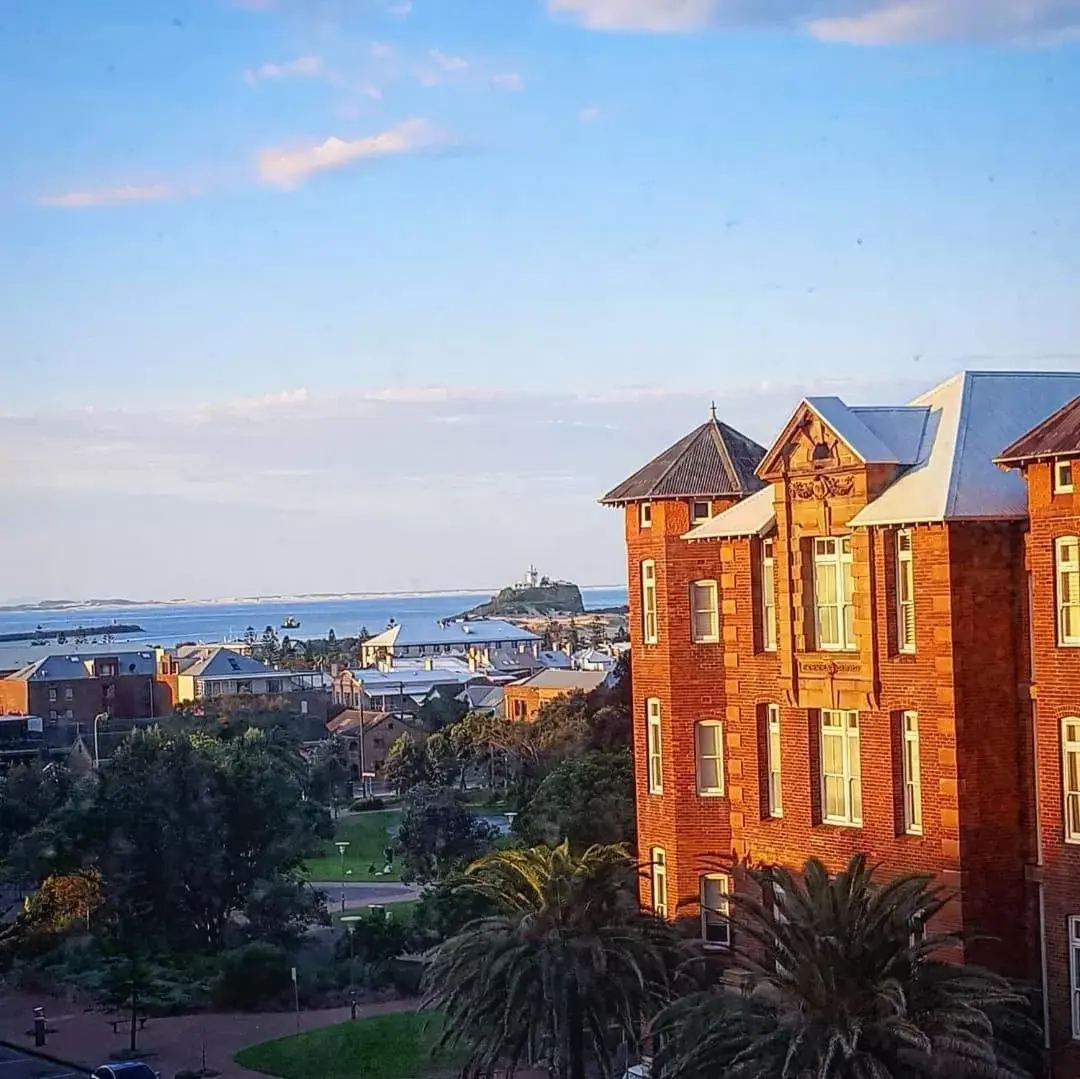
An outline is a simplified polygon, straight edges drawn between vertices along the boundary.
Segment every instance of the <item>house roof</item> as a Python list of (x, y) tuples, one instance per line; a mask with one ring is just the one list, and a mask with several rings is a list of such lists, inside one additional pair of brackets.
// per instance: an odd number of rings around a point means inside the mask
[(418, 667), (395, 667), (385, 671), (378, 668), (365, 668), (351, 669), (349, 673), (353, 680), (362, 685), (366, 693), (380, 695), (397, 692), (400, 688), (409, 693), (424, 693), (437, 686), (460, 687), (472, 682), (485, 680), (483, 674), (465, 669), (448, 669), (436, 667), (430, 670)]
[(230, 677), (279, 676), (284, 678), (288, 676), (288, 672), (281, 672), (251, 657), (242, 655), (226, 647), (218, 647), (205, 658), (200, 660), (181, 673), (197, 678)]
[(1004, 465), (1017, 465), (1027, 461), (1080, 454), (1080, 397), (1075, 397), (1056, 411), (1029, 430), (1000, 452), (995, 462)]
[(367, 730), (371, 730), (379, 726), (390, 717), (391, 713), (379, 711), (366, 711), (362, 712), (358, 709), (347, 709), (326, 722), (326, 728), (332, 734), (344, 734), (356, 732), (362, 727)]
[(630, 502), (686, 497), (740, 496), (760, 488), (762, 483), (754, 473), (765, 453), (765, 449), (735, 429), (717, 420), (714, 414), (709, 420), (681, 439), (599, 499), (602, 504), (615, 505)]
[(548, 669), (540, 672), (517, 684), (524, 687), (544, 689), (555, 689), (567, 692), (578, 690), (589, 692), (597, 688), (606, 680), (607, 676), (605, 672)]
[(532, 642), (540, 639), (537, 635), (502, 619), (412, 621), (397, 623), (365, 641), (363, 647), (398, 647), (422, 645), (456, 645), (464, 648), (471, 645), (508, 642)]
[(765, 536), (775, 528), (774, 495), (772, 485), (768, 485), (684, 534), (683, 539), (700, 540), (746, 536)]
[(465, 691), (470, 708), (476, 710), (497, 708), (502, 704), (504, 696), (504, 690), (502, 686), (490, 686), (478, 684), (466, 687)]
[(1026, 486), (1021, 476), (995, 468), (994, 460), (1001, 448), (1080, 394), (1080, 373), (1028, 372), (961, 372), (910, 403), (929, 409), (916, 460), (878, 497), (848, 522), (853, 526), (887, 525), (960, 519), (1021, 518), (1027, 514)]

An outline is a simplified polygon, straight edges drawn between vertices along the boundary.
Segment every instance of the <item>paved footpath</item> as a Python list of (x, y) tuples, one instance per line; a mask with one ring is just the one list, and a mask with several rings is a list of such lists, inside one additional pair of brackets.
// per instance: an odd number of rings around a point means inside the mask
[[(238, 1067), (232, 1058), (240, 1048), (297, 1033), (297, 1016), (293, 1013), (226, 1014), (210, 1013), (166, 1018), (151, 1018), (139, 1037), (140, 1048), (154, 1054), (146, 1060), (165, 1079), (170, 1079), (182, 1068), (199, 1069), (205, 1043), (207, 1066), (219, 1072), (224, 1079), (251, 1079), (258, 1074)], [(102, 1011), (87, 1012), (79, 1005), (5, 989), (0, 997), (0, 1039), (18, 1047), (33, 1047), (33, 1036), (29, 1034), (34, 1006), (44, 1005), (51, 1033), (45, 1051), (61, 1060), (90, 1069), (108, 1062), (111, 1051), (127, 1047), (127, 1030), (115, 1035)], [(348, 1020), (349, 1007), (300, 1012), (299, 1030), (311, 1030)], [(358, 1018), (415, 1009), (416, 1001), (404, 1000), (358, 1006)], [(51, 1074), (59, 1074), (63, 1069), (52, 1067)], [(0, 1079), (6, 1079), (1, 1065)]]

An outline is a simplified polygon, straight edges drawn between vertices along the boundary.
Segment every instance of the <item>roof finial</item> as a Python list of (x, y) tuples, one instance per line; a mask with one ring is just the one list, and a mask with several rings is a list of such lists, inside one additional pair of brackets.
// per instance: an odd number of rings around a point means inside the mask
[(714, 399), (710, 406), (711, 418), (713, 421), (717, 421), (717, 417), (716, 404)]

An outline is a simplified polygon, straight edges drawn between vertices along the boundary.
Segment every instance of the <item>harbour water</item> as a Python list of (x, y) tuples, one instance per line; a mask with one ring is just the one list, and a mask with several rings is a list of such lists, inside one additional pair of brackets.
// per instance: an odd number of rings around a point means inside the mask
[[(105, 626), (114, 622), (142, 627), (142, 634), (126, 635), (118, 639), (171, 646), (183, 641), (207, 642), (239, 638), (250, 625), (260, 634), (268, 626), (295, 639), (324, 638), (332, 628), (338, 637), (355, 636), (363, 626), (372, 634), (383, 630), (389, 621), (428, 620), (450, 617), (489, 599), (491, 593), (442, 593), (418, 595), (388, 595), (357, 597), (315, 597), (87, 607), (60, 611), (38, 610), (0, 612), (0, 633), (33, 632), (39, 625), (43, 631), (66, 630), (69, 634), (80, 626)], [(594, 588), (582, 590), (585, 606), (590, 609), (626, 604), (626, 588)], [(297, 629), (281, 629), (282, 623), (291, 618), (300, 623)]]

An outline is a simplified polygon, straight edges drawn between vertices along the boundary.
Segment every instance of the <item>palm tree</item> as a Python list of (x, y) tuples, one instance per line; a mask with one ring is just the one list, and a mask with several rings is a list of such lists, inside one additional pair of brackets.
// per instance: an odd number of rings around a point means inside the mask
[(665, 1079), (701, 1079), (706, 1076), (745, 1079), (1023, 1079), (1041, 1073), (1039, 1029), (1031, 1017), (1031, 999), (1023, 988), (991, 972), (949, 961), (939, 953), (963, 943), (959, 934), (929, 929), (930, 922), (954, 897), (926, 876), (905, 875), (879, 887), (863, 854), (854, 856), (845, 870), (832, 878), (816, 858), (807, 862), (800, 879), (778, 867), (749, 872), (770, 903), (740, 894), (732, 897), (736, 940), (735, 967), (743, 973), (741, 991), (718, 985), (676, 1001), (661, 1014), (654, 1027), (660, 1046), (654, 1072)]
[(631, 1051), (638, 1050), (642, 1020), (652, 1017), (670, 997), (674, 979), (685, 954), (680, 937), (668, 923), (640, 910), (634, 890), (635, 863), (623, 845), (595, 846), (575, 855), (566, 842), (558, 846), (497, 851), (470, 865), (463, 887), (493, 900), (500, 913), (476, 921), (438, 947), (428, 968), (426, 1005), (444, 1010), (447, 1018), (440, 1044), (463, 1055), (468, 1071), (488, 1070), (499, 1064), (511, 1069), (541, 1060), (558, 1079), (582, 1079), (589, 1065), (603, 1077), (614, 1074), (620, 1041)]

